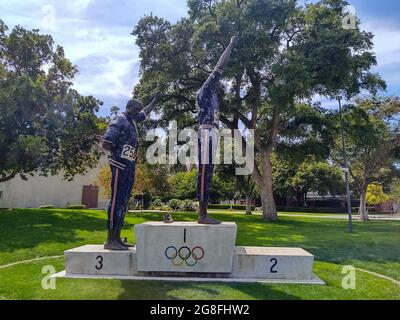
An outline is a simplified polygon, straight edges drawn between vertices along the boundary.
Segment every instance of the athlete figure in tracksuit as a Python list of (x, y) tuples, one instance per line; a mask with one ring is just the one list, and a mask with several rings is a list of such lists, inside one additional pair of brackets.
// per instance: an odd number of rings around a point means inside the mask
[(111, 123), (106, 133), (103, 138), (103, 148), (110, 151), (109, 161), (112, 174), (111, 188), (112, 192), (111, 197), (111, 201), (108, 208), (108, 239), (103, 248), (110, 250), (127, 250), (132, 246), (124, 243), (121, 239), (120, 233), (123, 226), (128, 204), (134, 184), (135, 178), (135, 168), (138, 155), (139, 141), (139, 135), (136, 123), (145, 121), (155, 106), (161, 95), (157, 93), (149, 106), (143, 108), (140, 102), (134, 99), (129, 101), (126, 108), (126, 112), (116, 117)]
[(214, 169), (213, 161), (215, 155), (219, 123), (219, 107), (217, 89), (221, 78), (223, 74), (223, 70), (229, 60), (230, 55), (233, 49), (237, 44), (239, 40), (238, 36), (233, 36), (229, 45), (219, 60), (215, 68), (200, 90), (197, 96), (197, 101), (199, 109), (198, 121), (200, 126), (199, 137), (199, 162), (197, 189), (197, 194), (199, 202), (199, 212), (198, 223), (203, 224), (220, 224), (220, 222), (210, 217), (207, 211), (210, 187)]

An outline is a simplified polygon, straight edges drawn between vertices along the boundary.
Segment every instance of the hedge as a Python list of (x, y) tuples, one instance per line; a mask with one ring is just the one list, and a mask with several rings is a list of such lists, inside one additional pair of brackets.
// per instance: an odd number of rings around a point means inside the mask
[[(301, 207), (284, 207), (280, 206), (282, 207), (277, 207), (277, 211), (282, 212), (291, 212), (312, 213), (327, 213), (342, 214), (347, 213), (347, 208), (335, 208), (307, 207), (309, 208)], [(359, 210), (359, 208), (352, 208), (352, 212), (353, 214), (357, 214)], [(375, 211), (372, 207), (369, 211), (370, 213), (374, 213)]]
[(72, 206), (68, 206), (67, 209), (74, 209), (81, 210), (86, 209), (86, 206), (84, 205), (70, 205)]
[[(233, 208), (231, 209), (235, 210), (246, 210), (246, 206), (245, 205), (241, 205), (233, 204), (235, 205), (223, 204), (211, 204), (207, 207), (210, 209), (218, 209), (225, 210)], [(255, 210), (255, 206), (252, 206), (252, 210)]]
[[(347, 213), (347, 208), (337, 208), (315, 207), (307, 207), (309, 208), (301, 207), (288, 207), (278, 206), (277, 209), (278, 212), (296, 212), (301, 213), (299, 212), (308, 213), (326, 213), (343, 214)], [(212, 209), (228, 210), (230, 209), (243, 211), (247, 209), (245, 205), (240, 205), (234, 204), (236, 205), (222, 204), (210, 204), (207, 208)], [(360, 208), (352, 208), (352, 213), (357, 214), (359, 209)], [(375, 208), (370, 208), (368, 213), (375, 213)], [(255, 206), (252, 206), (252, 210), (255, 210)]]
[(39, 209), (52, 209), (56, 208), (52, 205), (43, 205), (45, 206), (40, 206)]

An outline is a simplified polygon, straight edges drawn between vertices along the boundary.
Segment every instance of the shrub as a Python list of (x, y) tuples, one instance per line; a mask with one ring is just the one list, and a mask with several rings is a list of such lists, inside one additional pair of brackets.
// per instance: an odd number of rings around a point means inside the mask
[(71, 205), (67, 207), (67, 209), (71, 209), (80, 210), (86, 209), (86, 206), (84, 205)]
[(193, 202), (193, 209), (194, 211), (198, 211), (199, 209), (199, 202), (197, 201), (195, 202)]
[(168, 202), (168, 206), (174, 211), (175, 211), (181, 207), (181, 201), (177, 199), (172, 199)]
[(141, 209), (141, 205), (139, 201), (135, 201), (137, 200), (133, 197), (131, 197), (128, 203), (128, 210), (139, 210)]
[(44, 206), (40, 206), (39, 209), (52, 209), (56, 208), (52, 205), (42, 205)]
[(155, 206), (160, 207), (164, 205), (164, 204), (160, 198), (155, 198), (151, 204)]
[[(347, 213), (347, 209), (345, 208), (316, 208), (318, 207), (313, 208), (307, 207), (309, 208), (301, 207), (277, 207), (278, 212), (287, 212), (308, 213), (322, 213), (343, 214)], [(352, 208), (353, 214), (354, 214), (358, 213), (358, 208)]]
[[(211, 204), (207, 207), (210, 209), (213, 209), (228, 210), (232, 208), (234, 210), (246, 210), (246, 206), (245, 205), (241, 205), (233, 204), (234, 205), (226, 204)], [(255, 206), (252, 206), (252, 210), (255, 210)]]
[(181, 201), (179, 209), (185, 211), (195, 211), (195, 205), (193, 201), (189, 200), (185, 200)]
[[(152, 202), (150, 206), (150, 209), (153, 210), (162, 210), (162, 209), (165, 205), (160, 198), (155, 198)], [(169, 212), (169, 207), (168, 210)]]
[(170, 211), (171, 209), (168, 205), (164, 205), (162, 206), (158, 209), (156, 210), (165, 211)]

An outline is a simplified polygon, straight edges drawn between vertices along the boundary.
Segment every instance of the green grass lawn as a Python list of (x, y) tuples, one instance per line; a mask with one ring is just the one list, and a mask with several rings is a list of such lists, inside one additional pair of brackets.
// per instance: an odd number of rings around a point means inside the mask
[[(41, 286), (43, 265), (53, 265), (58, 272), (64, 269), (62, 257), (21, 264), (6, 268), (0, 268), (0, 299), (400, 299), (400, 287), (391, 281), (361, 272), (357, 272), (357, 290), (342, 290), (342, 266), (349, 265), (379, 273), (400, 281), (400, 222), (393, 221), (376, 221), (368, 223), (355, 222), (355, 233), (350, 235), (346, 232), (347, 228), (346, 221), (325, 219), (297, 217), (282, 217), (278, 223), (266, 223), (261, 221), (260, 216), (246, 216), (242, 214), (233, 214), (227, 211), (212, 215), (223, 221), (235, 221), (238, 226), (237, 244), (245, 246), (287, 246), (302, 247), (315, 255), (316, 260), (314, 272), (326, 282), (327, 286), (260, 284), (238, 284), (151, 282), (136, 281), (57, 279), (57, 290), (43, 290)], [(105, 236), (106, 213), (98, 211), (41, 210), (20, 210), (0, 212), (0, 266), (15, 262), (42, 257), (62, 255), (64, 250), (87, 244), (99, 244), (104, 242)], [(123, 234), (130, 242), (134, 242), (133, 225), (147, 221), (158, 221), (162, 216), (154, 213), (128, 214)], [(173, 215), (175, 220), (188, 221), (195, 219), (194, 213), (178, 213)]]

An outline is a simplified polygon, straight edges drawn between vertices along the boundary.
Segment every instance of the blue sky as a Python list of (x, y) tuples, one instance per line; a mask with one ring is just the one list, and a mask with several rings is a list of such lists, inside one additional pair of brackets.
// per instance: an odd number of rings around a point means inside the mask
[[(142, 15), (151, 13), (167, 19), (173, 22), (186, 14), (186, 0), (70, 0), (66, 1), (46, 0), (0, 0), (0, 17), (10, 28), (18, 24), (28, 28), (39, 28), (42, 32), (51, 34), (57, 43), (64, 47), (68, 58), (79, 67), (79, 73), (74, 84), (81, 94), (88, 95), (93, 95), (104, 102), (101, 112), (102, 115), (107, 115), (112, 104), (123, 107), (131, 95), (132, 89), (138, 79), (138, 73), (140, 62), (138, 55), (138, 50), (130, 33)], [(363, 21), (363, 28), (375, 34), (375, 50), (379, 63), (376, 69), (388, 83), (388, 94), (400, 95), (400, 1), (391, 0), (350, 0), (356, 9), (358, 17)]]

